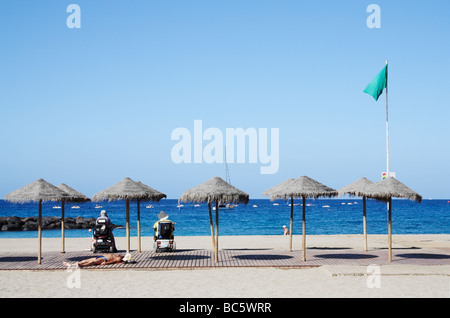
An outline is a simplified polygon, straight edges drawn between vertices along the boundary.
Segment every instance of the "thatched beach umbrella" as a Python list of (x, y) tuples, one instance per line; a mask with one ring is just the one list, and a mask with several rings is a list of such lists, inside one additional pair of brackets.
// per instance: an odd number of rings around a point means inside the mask
[(269, 192), (265, 195), (270, 195), (271, 201), (273, 201), (278, 199), (287, 200), (291, 199), (291, 216), (293, 212), (293, 198), (302, 198), (303, 202), (302, 235), (302, 253), (303, 261), (306, 261), (306, 225), (305, 216), (306, 198), (332, 197), (338, 195), (337, 191), (322, 184), (306, 176), (303, 176), (290, 182), (288, 180), (276, 187), (268, 190)]
[[(291, 178), (287, 180), (263, 192), (263, 195), (269, 197), (273, 194), (271, 193), (275, 193), (278, 191), (285, 189), (292, 182), (296, 180), (293, 178)], [(293, 197), (291, 197), (291, 202), (290, 207), (291, 205), (290, 222), (290, 226), (289, 230), (290, 236), (289, 247), (289, 251), (293, 252), (292, 251), (292, 247), (293, 217), (293, 210), (294, 208)]]
[(65, 201), (68, 202), (77, 202), (82, 203), (90, 201), (88, 197), (63, 183), (62, 183), (56, 187), (67, 193), (70, 197), (71, 198), (64, 200), (62, 200), (61, 205), (61, 227), (62, 249), (62, 253), (65, 253), (65, 215), (64, 217), (65, 211)]
[(363, 194), (367, 197), (387, 202), (388, 204), (388, 232), (389, 254), (389, 261), (392, 262), (392, 226), (391, 222), (392, 208), (392, 197), (405, 198), (414, 201), (421, 202), (423, 197), (393, 177), (389, 177), (382, 180), (363, 190)]
[[(167, 198), (166, 194), (160, 192), (143, 183), (140, 181), (136, 182), (142, 187), (144, 188), (144, 190), (148, 192), (149, 197), (144, 200), (159, 202), (162, 198)], [(137, 221), (138, 241), (138, 251), (140, 254), (141, 250), (141, 241), (140, 214), (140, 203), (141, 199), (137, 199)]]
[(129, 178), (124, 178), (123, 180), (97, 193), (92, 197), (92, 201), (96, 202), (108, 200), (108, 201), (125, 200), (126, 202), (126, 225), (127, 247), (127, 253), (131, 252), (130, 251), (130, 232), (129, 209), (129, 204), (130, 200), (151, 200), (151, 196), (148, 191), (141, 185)]
[(362, 196), (363, 202), (363, 228), (364, 246), (364, 250), (367, 251), (367, 237), (366, 214), (366, 197), (363, 193), (362, 191), (364, 191), (367, 187), (372, 185), (374, 183), (373, 182), (364, 177), (363, 177), (337, 191), (340, 196), (347, 194), (355, 196)]
[[(196, 203), (207, 202), (209, 210), (210, 224), (213, 247), (215, 255), (215, 262), (218, 263), (218, 244), (219, 222), (219, 204), (223, 204), (230, 203), (228, 204), (242, 203), (247, 204), (249, 200), (249, 195), (246, 193), (236, 188), (219, 177), (214, 177), (199, 185), (184, 192), (181, 197), (181, 202), (191, 202)], [(211, 202), (215, 203), (216, 220), (215, 229), (215, 235), (213, 224), (211, 208)]]
[(15, 203), (38, 202), (39, 204), (38, 227), (38, 264), (41, 264), (42, 238), (42, 203), (46, 201), (60, 201), (70, 199), (70, 195), (54, 186), (43, 179), (39, 179), (25, 186), (6, 195), (4, 199), (7, 201)]

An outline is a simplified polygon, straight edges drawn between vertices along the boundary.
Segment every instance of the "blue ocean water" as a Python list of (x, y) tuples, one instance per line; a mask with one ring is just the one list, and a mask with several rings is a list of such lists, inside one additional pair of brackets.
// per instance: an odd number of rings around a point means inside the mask
[[(219, 235), (282, 235), (282, 225), (289, 226), (290, 218), (290, 209), (286, 201), (252, 200), (246, 205), (240, 205), (232, 209), (219, 209)], [(344, 234), (363, 234), (362, 199), (329, 199), (307, 200), (306, 213), (306, 232), (311, 235)], [(393, 200), (393, 208), (392, 218), (393, 234), (450, 234), (450, 203), (446, 200), (423, 200), (421, 204), (407, 200)], [(153, 225), (160, 211), (165, 211), (176, 224), (175, 236), (195, 236), (210, 235), (209, 217), (207, 204), (201, 204), (198, 208), (191, 204), (186, 204), (179, 209), (177, 200), (163, 200), (158, 203), (152, 203), (154, 208), (145, 208), (149, 204), (141, 202), (141, 236), (153, 236)], [(369, 234), (387, 234), (388, 229), (386, 204), (375, 200), (367, 200), (367, 230)], [(13, 204), (0, 199), (0, 216), (12, 216), (25, 217), (38, 215), (38, 204)], [(125, 201), (120, 201), (101, 203), (113, 223), (125, 226)], [(65, 217), (98, 217), (101, 209), (95, 208), (95, 203), (89, 202), (81, 205), (79, 209), (71, 209), (72, 204), (66, 204)], [(0, 238), (28, 238), (37, 237), (37, 231), (0, 232)], [(295, 205), (294, 210), (294, 217), (293, 234), (301, 234), (302, 224), (302, 205)], [(132, 236), (137, 236), (137, 209), (136, 202), (131, 202), (130, 207), (130, 223)], [(60, 216), (62, 210), (54, 209), (55, 203), (49, 202), (43, 204), (43, 216)], [(91, 237), (91, 233), (84, 229), (82, 230), (65, 230), (66, 237)], [(43, 230), (43, 237), (60, 237), (61, 230)], [(125, 236), (125, 228), (114, 229), (115, 236)], [(300, 204), (298, 199), (295, 204)]]

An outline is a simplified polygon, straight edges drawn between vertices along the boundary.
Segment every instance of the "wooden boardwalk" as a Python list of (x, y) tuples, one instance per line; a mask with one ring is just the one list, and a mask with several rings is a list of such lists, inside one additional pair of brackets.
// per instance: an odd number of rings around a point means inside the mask
[[(200, 249), (180, 250), (173, 253), (156, 253), (152, 251), (144, 251), (139, 254), (136, 250), (131, 253), (136, 262), (132, 264), (118, 264), (88, 267), (85, 269), (148, 269), (152, 270), (165, 269), (199, 269), (237, 267), (254, 267), (297, 268), (316, 267), (326, 265), (357, 265), (361, 266), (376, 265), (395, 265), (399, 264), (406, 265), (450, 265), (450, 249), (431, 249), (403, 248), (393, 249), (393, 262), (389, 263), (387, 249), (377, 249), (365, 252), (352, 249), (338, 248), (309, 248), (307, 252), (307, 261), (303, 262), (301, 258), (301, 251), (297, 250), (293, 252), (269, 249), (223, 249), (219, 251), (219, 262), (215, 264), (213, 251)], [(74, 263), (97, 255), (87, 251), (62, 253), (54, 252), (43, 253), (42, 264), (37, 265), (37, 255), (25, 255), (18, 253), (10, 253), (0, 254), (0, 270), (66, 270), (62, 261)]]

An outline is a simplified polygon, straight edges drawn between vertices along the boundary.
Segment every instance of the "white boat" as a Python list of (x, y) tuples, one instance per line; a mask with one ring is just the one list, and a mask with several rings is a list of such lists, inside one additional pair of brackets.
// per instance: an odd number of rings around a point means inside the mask
[(331, 206), (327, 205), (325, 205), (321, 207), (325, 208), (329, 208)]
[(279, 206), (279, 204), (277, 203), (272, 204), (275, 206)]
[(77, 206), (73, 206), (70, 208), (75, 209), (79, 209), (81, 207)]
[(61, 209), (61, 206), (53, 206), (53, 209)]
[(199, 204), (195, 204), (194, 207), (200, 207), (200, 205)]
[(95, 207), (96, 209), (101, 208), (103, 207), (99, 205), (96, 205)]
[(257, 205), (253, 205), (254, 209), (255, 208), (259, 207)]
[(154, 208), (153, 205), (150, 204), (145, 207), (147, 208)]

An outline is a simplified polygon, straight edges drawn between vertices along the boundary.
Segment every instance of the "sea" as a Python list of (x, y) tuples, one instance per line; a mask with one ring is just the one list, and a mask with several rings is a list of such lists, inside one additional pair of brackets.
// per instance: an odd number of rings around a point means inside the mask
[[(251, 200), (247, 205), (241, 204), (232, 208), (219, 208), (219, 235), (281, 235), (283, 231), (282, 225), (290, 226), (290, 205), (285, 201), (272, 201), (264, 199), (258, 200)], [(306, 235), (363, 234), (363, 207), (362, 200), (357, 198), (348, 199), (326, 199), (306, 200)], [(450, 234), (450, 200), (424, 200), (420, 203), (395, 198), (392, 203), (392, 234)], [(210, 236), (210, 223), (207, 203), (195, 205), (191, 203), (178, 207), (178, 200), (166, 199), (156, 203), (140, 202), (141, 236), (153, 236), (153, 224), (158, 220), (157, 216), (162, 210), (169, 215), (169, 219), (175, 222), (175, 236)], [(125, 201), (75, 204), (65, 204), (65, 217), (73, 217), (98, 218), (101, 210), (105, 210), (113, 223), (122, 226), (114, 230), (114, 236), (121, 237), (126, 236), (126, 208)], [(367, 199), (367, 234), (388, 234), (388, 215), (386, 203)], [(39, 215), (37, 203), (16, 204), (0, 200), (0, 216), (30, 217)], [(301, 200), (295, 200), (294, 208), (293, 235), (302, 234), (302, 211)], [(37, 238), (37, 231), (0, 231), (0, 238)], [(130, 202), (130, 222), (131, 236), (137, 236), (137, 202)], [(43, 216), (61, 216), (61, 209), (53, 202), (45, 202), (43, 206)], [(86, 229), (65, 229), (65, 237), (91, 237), (91, 233)], [(43, 237), (61, 237), (61, 229), (43, 230)], [(213, 220), (215, 221), (215, 211), (213, 211)], [(76, 204), (80, 208), (72, 208)]]

